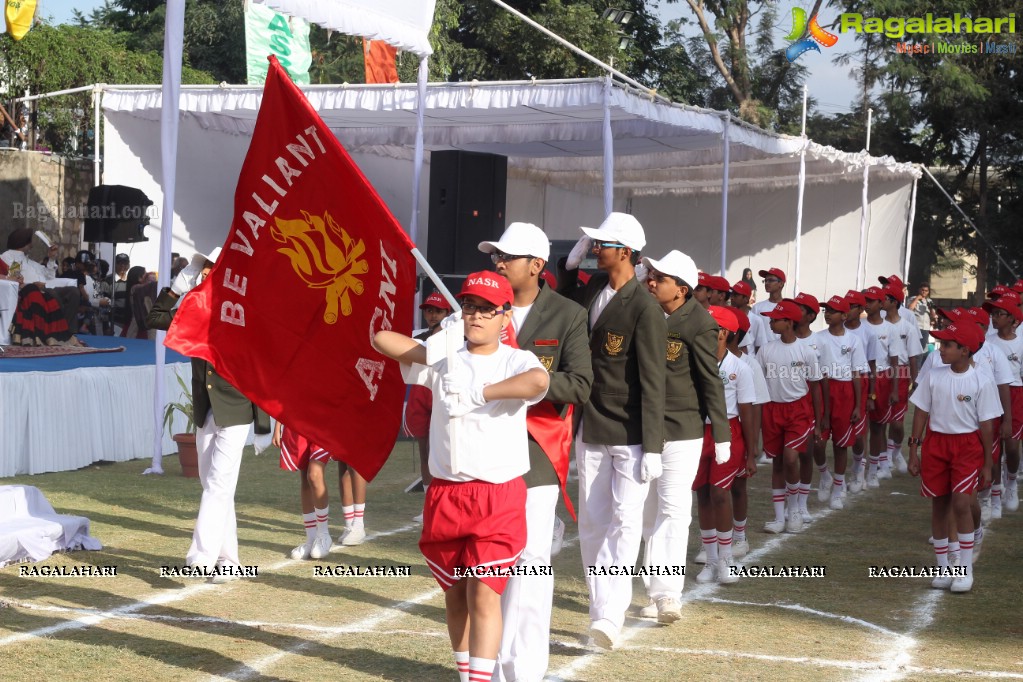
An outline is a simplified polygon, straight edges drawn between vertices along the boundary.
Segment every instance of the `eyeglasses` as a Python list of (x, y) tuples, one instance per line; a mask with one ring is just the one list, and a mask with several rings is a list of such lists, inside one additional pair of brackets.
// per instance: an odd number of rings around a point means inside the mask
[(592, 250), (600, 250), (606, 248), (626, 248), (624, 244), (617, 243), (603, 242), (594, 242), (592, 246)]
[(522, 259), (527, 259), (532, 257), (528, 255), (512, 255), (497, 251), (496, 251), (491, 254), (491, 259), (494, 264), (497, 264), (501, 262), (507, 262)]
[(461, 309), (464, 316), (470, 316), (478, 313), (484, 319), (492, 319), (498, 314), (504, 314), (504, 309), (490, 305), (478, 305), (470, 303), (463, 303)]
[(1011, 314), (1004, 309), (1000, 309), (996, 308), (997, 309), (992, 310), (990, 314), (991, 317), (1007, 316)]

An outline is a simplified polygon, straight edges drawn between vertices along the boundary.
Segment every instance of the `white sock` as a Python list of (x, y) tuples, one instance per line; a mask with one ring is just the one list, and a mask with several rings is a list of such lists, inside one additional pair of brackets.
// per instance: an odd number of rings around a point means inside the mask
[(790, 515), (799, 513), (799, 492), (798, 483), (794, 484), (786, 483), (786, 489), (785, 506), (786, 510)]
[(314, 510), (316, 525), (316, 533), (319, 535), (329, 535), (328, 522), (329, 524), (329, 504), (327, 506), (321, 509), (316, 508)]
[(469, 682), (469, 661), (470, 659), (468, 651), (455, 651), (454, 656), (459, 676), (460, 682)]
[(818, 470), (822, 478), (823, 477), (830, 474), (826, 463), (818, 466)]
[(958, 553), (960, 550), (960, 540), (954, 541), (948, 541), (948, 551), (951, 553)]
[(844, 483), (844, 474), (833, 474), (833, 494), (836, 493), (840, 494)]
[(798, 485), (799, 509), (802, 511), (808, 511), (807, 505), (810, 489), (810, 483), (804, 483), (800, 482)]
[(365, 503), (361, 504), (354, 504), (354, 515), (353, 528), (358, 529), (364, 529), (364, 519)]
[(345, 528), (352, 528), (355, 516), (355, 509), (354, 505), (350, 506), (342, 506), (342, 509), (345, 521)]
[(785, 512), (787, 500), (787, 489), (772, 489), (772, 499), (775, 512), (775, 520), (778, 522), (784, 522), (785, 518)]
[(960, 566), (965, 566), (965, 571), (968, 576), (972, 575), (973, 552), (975, 543), (975, 533), (959, 533), (960, 557)]
[(307, 539), (307, 542), (312, 541), (315, 537), (317, 529), (316, 512), (307, 513), (303, 513), (302, 517)]
[(731, 559), (733, 556), (732, 552), (733, 532), (734, 531), (730, 530), (725, 532), (718, 531), (716, 534), (718, 554), (720, 559)]
[(718, 557), (717, 532), (715, 529), (706, 529), (700, 528), (702, 546), (706, 553), (706, 566), (712, 566), (716, 565)]
[(868, 461), (869, 461), (868, 476), (876, 476), (878, 470), (880, 457), (875, 456), (871, 455)]
[(1001, 506), (1001, 500), (1003, 488), (1002, 484), (993, 484), (991, 487), (991, 498), (993, 506)]
[(470, 657), (468, 678), (469, 682), (489, 682), (492, 678), (493, 673), (496, 666), (496, 659), (487, 659), (479, 657)]
[(947, 538), (939, 539), (935, 538), (933, 546), (938, 567), (943, 568), (948, 568), (948, 559), (949, 543)]
[(734, 529), (733, 534), (733, 538), (735, 542), (741, 542), (746, 541), (746, 531), (747, 519), (737, 520), (733, 518), (733, 525)]

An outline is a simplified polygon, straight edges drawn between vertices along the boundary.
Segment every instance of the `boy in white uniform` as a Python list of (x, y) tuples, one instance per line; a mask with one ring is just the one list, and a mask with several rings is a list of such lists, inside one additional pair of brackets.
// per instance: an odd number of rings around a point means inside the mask
[(887, 443), (888, 459), (902, 473), (907, 473), (906, 462), (902, 454), (901, 448), (904, 435), (904, 418), (907, 406), (909, 386), (916, 382), (919, 364), (919, 358), (923, 353), (919, 331), (912, 313), (903, 314), (907, 309), (903, 305), (905, 287), (893, 276), (888, 278), (889, 284), (883, 290), (886, 299), (881, 303), (885, 313), (885, 319), (895, 327), (896, 333), (901, 342), (897, 369), (900, 379), (899, 383), (898, 402), (894, 403), (890, 421), (888, 427), (888, 439)]
[[(746, 537), (748, 501), (747, 482), (756, 472), (756, 462), (748, 463), (746, 471), (739, 474), (732, 486), (733, 526), (733, 557), (744, 557), (749, 552), (749, 544)], [(742, 351), (739, 340), (728, 344), (729, 351), (738, 356), (752, 371), (756, 396), (753, 407), (752, 441), (746, 441), (754, 446), (754, 452), (762, 452), (759, 442), (761, 432), (762, 406), (771, 400), (763, 370), (754, 354)], [(738, 319), (740, 334), (749, 331), (753, 323), (753, 317), (766, 319), (759, 315), (750, 317), (740, 309), (734, 309), (734, 313)], [(742, 424), (742, 414), (739, 420)], [(746, 424), (743, 424), (745, 434)]]
[[(989, 314), (997, 334), (986, 337), (990, 348), (1001, 350), (1009, 362), (1013, 378), (1009, 388), (1011, 415), (1005, 415), (1002, 420), (1011, 422), (1009, 436), (1002, 441), (1002, 448), (1005, 459), (1005, 477), (1002, 504), (1007, 511), (1018, 511), (1019, 501), (1017, 487), (1017, 476), (1020, 460), (1019, 442), (1023, 435), (1023, 380), (1020, 375), (1023, 371), (1023, 338), (1015, 332), (1015, 328), (1023, 319), (1023, 313), (1006, 294), (997, 299), (983, 303), (983, 307)], [(999, 472), (996, 467), (994, 474), (996, 482), (1000, 482), (998, 476)]]
[(870, 287), (863, 292), (867, 305), (867, 322), (877, 341), (875, 392), (868, 396), (868, 402), (874, 402), (869, 415), (870, 429), (868, 470), (866, 480), (866, 488), (878, 488), (880, 478), (891, 478), (888, 454), (885, 444), (885, 431), (888, 423), (894, 420), (900, 393), (908, 393), (900, 386), (905, 382), (895, 370), (903, 345), (895, 326), (881, 317), (881, 306), (887, 294), (878, 287)]
[(525, 487), (521, 476), (529, 470), (526, 409), (543, 398), (549, 383), (548, 374), (534, 354), (499, 343), (501, 332), (509, 323), (513, 293), (507, 278), (485, 271), (468, 275), (459, 294), (466, 341), (455, 357), (427, 365), (427, 349), (412, 338), (391, 331), (379, 331), (373, 339), (380, 352), (400, 362), (406, 382), (429, 386), (433, 392), (430, 468), (434, 480), (426, 495), (423, 532), (419, 544), (434, 577), (445, 591), (447, 626), (461, 681), (489, 681), (494, 671), (502, 634), (501, 597), (510, 571), (526, 544)]
[[(953, 323), (943, 330), (933, 332), (932, 336), (941, 342), (940, 353), (948, 368), (937, 368), (924, 377), (911, 399), (917, 409), (914, 415), (908, 469), (913, 476), (921, 475), (921, 495), (932, 498), (932, 532), (937, 565), (948, 568), (949, 507), (954, 515), (960, 546), (960, 566), (965, 568), (965, 576), (938, 575), (931, 583), (937, 589), (951, 588), (952, 592), (968, 592), (973, 586), (974, 519), (971, 510), (971, 496), (978, 486), (986, 486), (991, 481), (993, 428), (992, 421), (1002, 410), (994, 386), (971, 366), (971, 356), (983, 341), (983, 332), (971, 323)], [(922, 444), (922, 454), (918, 457), (917, 448)]]
[[(822, 419), (820, 426), (821, 433), (830, 432), (830, 399), (829, 378), (826, 371), (830, 364), (830, 359), (824, 355), (825, 349), (818, 342), (816, 335), (810, 331), (810, 327), (817, 318), (820, 307), (819, 301), (813, 295), (800, 293), (791, 299), (786, 299), (799, 305), (803, 311), (803, 317), (795, 327), (796, 338), (813, 352), (821, 369)], [(820, 473), (819, 489), (829, 495), (832, 487), (832, 478), (827, 469), (825, 451), (826, 441), (816, 439), (807, 447), (807, 452), (800, 455), (799, 509), (804, 523), (810, 523), (812, 518), (807, 505), (812, 482), (813, 470), (815, 463)], [(825, 502), (828, 498), (822, 493), (818, 498)]]
[(847, 478), (847, 488), (850, 492), (857, 493), (862, 491), (865, 483), (865, 471), (863, 456), (866, 446), (868, 427), (868, 412), (874, 409), (874, 402), (872, 398), (876, 392), (876, 373), (877, 339), (872, 326), (863, 323), (861, 316), (866, 306), (866, 299), (860, 291), (849, 290), (846, 295), (846, 300), (851, 308), (845, 326), (847, 331), (858, 336), (861, 342), (868, 365), (868, 372), (860, 377), (862, 386), (860, 409), (860, 421), (856, 426), (856, 439), (853, 445), (853, 471)]

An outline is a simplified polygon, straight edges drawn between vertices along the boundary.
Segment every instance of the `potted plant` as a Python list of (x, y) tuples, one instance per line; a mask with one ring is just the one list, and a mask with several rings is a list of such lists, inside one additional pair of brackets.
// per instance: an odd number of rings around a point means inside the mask
[[(176, 371), (176, 377), (181, 389), (181, 396), (178, 402), (170, 402), (166, 405), (164, 413), (164, 427), (179, 447), (178, 455), (183, 477), (199, 478), (197, 446), (196, 445), (195, 424), (193, 418), (193, 404), (191, 391), (180, 375)], [(180, 412), (187, 420), (187, 432), (174, 434), (172, 432), (175, 412)]]

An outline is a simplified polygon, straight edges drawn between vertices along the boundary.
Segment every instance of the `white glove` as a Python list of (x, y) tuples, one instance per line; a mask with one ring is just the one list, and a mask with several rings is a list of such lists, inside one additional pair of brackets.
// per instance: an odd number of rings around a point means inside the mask
[(576, 244), (572, 249), (566, 259), (566, 269), (570, 270), (574, 270), (578, 269), (582, 261), (592, 249), (592, 241), (590, 237), (584, 235)]
[(641, 478), (642, 482), (649, 482), (661, 476), (663, 472), (662, 459), (661, 453), (648, 453), (643, 454), (641, 466)]
[(486, 404), (486, 401), (483, 395), (483, 386), (467, 388), (459, 392), (446, 395), (443, 401), (444, 407), (450, 418), (456, 418), (461, 417)]
[(720, 465), (725, 464), (729, 459), (731, 455), (731, 442), (723, 442), (721, 443), (715, 443), (715, 462)]
[(171, 285), (171, 290), (180, 297), (195, 287), (198, 283), (198, 279), (201, 274), (201, 266), (197, 266), (193, 263), (191, 263), (181, 270), (175, 278)]
[(645, 284), (649, 274), (646, 266), (640, 261), (635, 267), (635, 275), (640, 284)]
[[(442, 379), (442, 384), (444, 392), (448, 394), (459, 394), (468, 392), (470, 388), (471, 376), (467, 369), (463, 366), (457, 366), (453, 368), (448, 368)], [(457, 361), (455, 365), (461, 365)]]
[(441, 329), (446, 329), (457, 324), (461, 325), (463, 323), (462, 318), (462, 311), (459, 310), (447, 316), (441, 320), (440, 325)]

